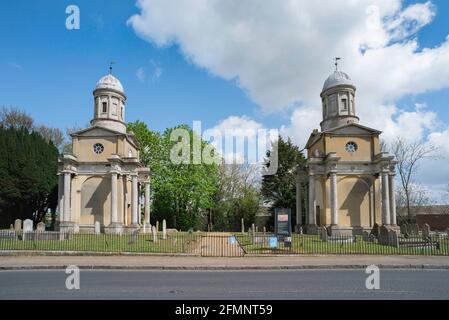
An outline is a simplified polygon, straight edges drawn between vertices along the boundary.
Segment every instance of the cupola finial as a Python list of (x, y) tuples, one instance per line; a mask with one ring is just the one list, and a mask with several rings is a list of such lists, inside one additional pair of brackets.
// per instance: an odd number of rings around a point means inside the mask
[(110, 63), (109, 70), (109, 74), (113, 75), (112, 74), (112, 68), (113, 70), (112, 65), (116, 63), (117, 62), (111, 61)]
[(335, 67), (337, 72), (338, 70), (338, 63), (340, 59), (341, 61), (341, 58), (339, 57), (335, 57)]

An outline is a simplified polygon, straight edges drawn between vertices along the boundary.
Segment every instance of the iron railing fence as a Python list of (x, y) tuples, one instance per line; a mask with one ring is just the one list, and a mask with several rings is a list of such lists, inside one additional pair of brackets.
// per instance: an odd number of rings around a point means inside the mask
[(428, 237), (416, 236), (406, 238), (400, 235), (396, 244), (382, 245), (377, 238), (365, 238), (361, 236), (343, 235), (339, 235), (323, 237), (319, 235), (292, 235), (292, 237), (284, 238), (277, 237), (273, 234), (246, 233), (236, 235), (237, 239), (241, 246), (245, 254), (293, 254), (326, 255), (330, 254), (341, 255), (349, 254), (372, 255), (434, 255), (449, 256), (449, 240), (447, 235), (435, 234)]
[(323, 255), (328, 254), (342, 255), (348, 254), (383, 255), (434, 255), (449, 256), (449, 240), (447, 235), (435, 234), (428, 237), (419, 236), (407, 237), (399, 236), (395, 245), (383, 245), (376, 239), (372, 237), (341, 235), (324, 237), (317, 235), (293, 235), (289, 238), (281, 238), (269, 233), (215, 233), (193, 232), (171, 232), (165, 233), (159, 232), (155, 235), (150, 233), (128, 232), (121, 234), (64, 233), (60, 232), (17, 232), (6, 230), (0, 230), (0, 251), (62, 251), (85, 252), (127, 253), (191, 254), (205, 256), (238, 257), (250, 254), (254, 255), (295, 254)]
[(8, 232), (0, 231), (0, 251), (65, 251), (88, 252), (123, 253), (154, 253), (183, 254), (194, 253), (198, 245), (200, 238), (198, 233), (177, 232), (164, 234), (160, 232), (155, 236), (150, 233), (146, 233), (128, 232), (120, 234), (105, 234), (83, 233), (59, 232), (24, 232), (17, 233), (13, 231)]

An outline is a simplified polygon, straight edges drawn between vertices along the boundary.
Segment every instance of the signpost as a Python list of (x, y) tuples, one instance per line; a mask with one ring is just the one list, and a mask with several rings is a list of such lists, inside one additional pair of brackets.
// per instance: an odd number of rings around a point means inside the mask
[(289, 208), (275, 208), (275, 232), (277, 236), (282, 238), (287, 237), (291, 237), (291, 209)]
[(289, 248), (291, 247), (291, 235), (292, 237), (291, 228), (291, 208), (275, 208), (275, 232), (277, 237), (280, 241), (284, 241), (284, 247)]

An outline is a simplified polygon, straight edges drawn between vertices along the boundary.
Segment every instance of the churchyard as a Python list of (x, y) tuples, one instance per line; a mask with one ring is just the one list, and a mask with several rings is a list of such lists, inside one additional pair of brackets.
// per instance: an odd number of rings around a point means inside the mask
[(125, 229), (122, 234), (105, 234), (96, 229), (93, 233), (81, 232), (77, 233), (67, 232), (45, 231), (45, 225), (41, 222), (34, 228), (31, 220), (24, 221), (16, 220), (15, 225), (8, 230), (0, 230), (0, 252), (54, 252), (124, 254), (163, 254), (232, 257), (239, 257), (247, 255), (280, 255), (289, 254), (320, 255), (329, 254), (333, 255), (344, 254), (401, 255), (449, 255), (449, 232), (431, 232), (427, 225), (420, 228), (416, 225), (400, 232), (384, 230), (380, 227), (377, 231), (371, 233), (365, 232), (361, 235), (342, 234), (331, 236), (326, 228), (321, 228), (318, 235), (293, 234), (289, 237), (281, 237), (264, 230), (260, 232), (253, 226), (246, 232), (183, 232), (167, 229), (164, 222), (161, 228), (152, 227), (138, 230), (130, 229)]

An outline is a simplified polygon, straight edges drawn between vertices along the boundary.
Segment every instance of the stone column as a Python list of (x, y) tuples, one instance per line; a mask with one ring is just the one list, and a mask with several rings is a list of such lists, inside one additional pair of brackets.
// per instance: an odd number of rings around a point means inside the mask
[(71, 222), (71, 216), (70, 207), (71, 203), (70, 199), (71, 195), (71, 173), (65, 172), (64, 175), (64, 194), (63, 213), (64, 219), (63, 217), (63, 222)]
[(331, 218), (331, 222), (332, 226), (338, 226), (339, 222), (338, 211), (338, 205), (337, 184), (337, 176), (335, 172), (330, 173), (330, 200)]
[(132, 179), (132, 199), (131, 203), (132, 211), (132, 226), (135, 227), (139, 227), (138, 206), (139, 208), (138, 197), (138, 176), (133, 174)]
[(299, 226), (303, 224), (302, 219), (302, 202), (301, 189), (301, 185), (302, 185), (300, 181), (297, 181), (296, 184), (296, 225)]
[(117, 195), (117, 173), (112, 173), (111, 176), (111, 224), (115, 224), (118, 223), (117, 202), (118, 202)]
[(382, 224), (386, 225), (390, 225), (390, 205), (389, 198), (390, 194), (389, 189), (389, 174), (386, 172), (382, 172), (382, 177), (381, 175), (382, 183)]
[(59, 222), (62, 222), (64, 219), (63, 215), (64, 199), (63, 194), (64, 196), (64, 178), (62, 174), (61, 173), (58, 177), (58, 205), (57, 210)]
[(396, 208), (395, 189), (395, 175), (393, 174), (389, 174), (389, 195), (390, 215), (390, 224), (396, 226), (397, 224)]
[(309, 216), (309, 225), (316, 225), (316, 209), (315, 190), (315, 177), (313, 174), (309, 175), (309, 202), (308, 200), (309, 210), (308, 214)]
[(150, 223), (150, 184), (151, 183), (147, 182), (145, 184), (145, 195), (144, 216), (144, 223), (149, 225)]

